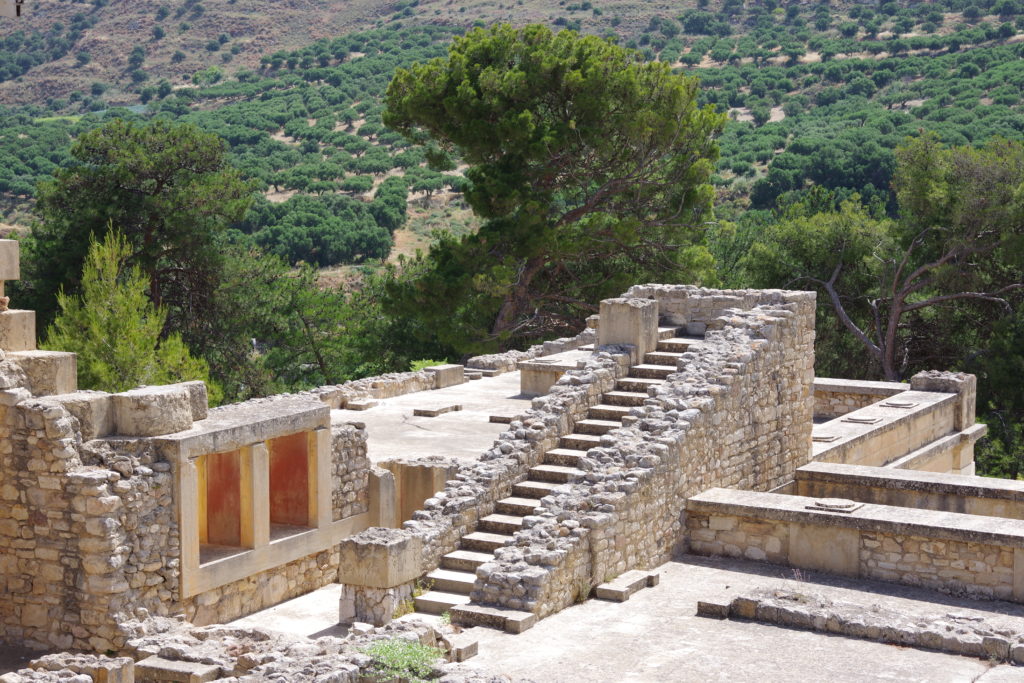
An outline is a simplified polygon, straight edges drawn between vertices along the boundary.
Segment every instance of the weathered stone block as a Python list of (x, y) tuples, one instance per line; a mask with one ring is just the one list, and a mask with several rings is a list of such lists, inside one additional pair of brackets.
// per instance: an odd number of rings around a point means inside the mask
[(420, 561), (423, 547), (422, 538), (402, 529), (372, 528), (345, 539), (339, 545), (341, 560), (338, 581), (343, 584), (381, 588), (388, 588), (412, 581), (421, 575)]
[(208, 412), (208, 392), (204, 381), (199, 380), (182, 382), (167, 386), (183, 387), (189, 392), (189, 399), (193, 421), (197, 421), (206, 419)]
[(629, 298), (604, 299), (600, 305), (600, 321), (598, 331), (598, 344), (602, 346), (609, 345), (630, 345), (636, 348), (637, 360), (641, 362), (646, 353), (656, 350), (658, 340), (658, 301), (651, 299)]
[(79, 421), (82, 436), (84, 440), (99, 438), (113, 433), (114, 426), (112, 400), (111, 395), (104, 392), (94, 391), (81, 391), (47, 397), (46, 401), (61, 405)]
[(77, 391), (77, 357), (75, 353), (56, 351), (33, 350), (8, 353), (8, 358), (16, 362), (25, 373), (28, 388), (34, 396), (48, 396), (71, 393)]
[(424, 369), (434, 374), (434, 389), (439, 389), (464, 383), (466, 380), (464, 374), (464, 366), (457, 364), (444, 364), (446, 365), (431, 366)]
[(148, 681), (194, 683), (202, 683), (215, 680), (221, 676), (221, 667), (214, 665), (170, 660), (157, 656), (152, 656), (135, 663), (135, 680), (141, 682)]
[(188, 430), (193, 424), (191, 402), (189, 390), (179, 385), (157, 387), (144, 387), (112, 396), (115, 430), (117, 434), (128, 436), (155, 436)]
[(9, 240), (5, 239), (0, 241), (0, 280), (7, 281), (16, 280), (20, 280), (20, 261), (19, 242), (16, 240)]
[(35, 311), (21, 310), (9, 310), (0, 312), (0, 349), (7, 351), (27, 351), (36, 349), (36, 330)]

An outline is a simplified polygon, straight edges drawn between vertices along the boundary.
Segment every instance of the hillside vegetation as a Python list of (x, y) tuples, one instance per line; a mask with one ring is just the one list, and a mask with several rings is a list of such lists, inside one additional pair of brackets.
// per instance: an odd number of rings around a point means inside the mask
[[(453, 38), (475, 25), (541, 23), (597, 35), (700, 79), (699, 103), (728, 116), (711, 182), (717, 196), (692, 248), (691, 263), (707, 285), (818, 288), (818, 372), (824, 375), (898, 378), (925, 367), (957, 367), (982, 374), (983, 404), (998, 438), (982, 459), (1024, 469), (1024, 432), (1012, 426), (1024, 413), (1019, 387), (999, 380), (1019, 367), (1021, 265), (1019, 199), (1010, 185), (1019, 181), (1024, 127), (1024, 2), (1020, 0), (942, 0), (938, 2), (798, 3), (693, 0), (677, 5), (524, 0), (503, 3), (401, 0), (395, 3), (231, 0), (39, 2), (34, 5), (36, 24), (0, 24), (0, 224), (25, 226), (31, 221), (37, 183), (69, 164), (72, 141), (115, 117), (141, 124), (156, 118), (194, 125), (227, 141), (227, 160), (249, 182), (255, 199), (243, 217), (224, 231), (228, 284), (217, 289), (226, 321), (253, 295), (292, 302), (258, 324), (284, 328), (258, 333), (252, 321), (230, 319), (232, 339), (258, 340), (258, 354), (231, 356), (235, 342), (203, 353), (231, 397), (407, 367), (415, 358), (456, 358), (467, 349), (486, 351), (573, 329), (592, 302), (574, 288), (589, 277), (610, 286), (604, 271), (628, 274), (629, 250), (590, 258), (579, 250), (580, 268), (562, 267), (549, 292), (550, 312), (524, 304), (500, 326), (487, 319), (523, 266), (516, 262), (539, 244), (527, 236), (507, 254), (482, 228), (478, 207), (462, 198), (465, 166), (458, 159), (436, 171), (427, 167), (437, 142), (415, 146), (381, 122), (384, 93), (396, 70), (444, 56)], [(480, 297), (477, 308), (438, 309), (435, 293), (447, 286)], [(317, 276), (310, 264), (329, 274), (321, 282), (352, 284), (354, 270), (365, 276), (357, 292), (309, 291)], [(396, 249), (409, 257), (396, 272), (378, 268)], [(185, 335), (191, 345), (213, 344), (218, 335), (205, 331)], [(251, 289), (252, 272), (270, 272), (272, 284)], [(1006, 199), (997, 208), (984, 204), (991, 185)], [(999, 224), (992, 231), (977, 231), (982, 215)], [(534, 255), (543, 267), (571, 262)], [(431, 243), (440, 246), (431, 257), (414, 254)], [(901, 280), (909, 262), (918, 281)], [(509, 260), (485, 276), (497, 256)]]

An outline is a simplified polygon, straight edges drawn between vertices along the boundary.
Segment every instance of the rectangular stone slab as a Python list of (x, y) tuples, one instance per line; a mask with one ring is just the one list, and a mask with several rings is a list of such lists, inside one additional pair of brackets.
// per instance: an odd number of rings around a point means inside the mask
[(136, 663), (135, 668), (135, 680), (141, 682), (149, 681), (160, 682), (203, 683), (215, 680), (220, 677), (221, 671), (220, 666), (189, 662), (177, 661), (165, 659), (158, 656), (152, 656)]

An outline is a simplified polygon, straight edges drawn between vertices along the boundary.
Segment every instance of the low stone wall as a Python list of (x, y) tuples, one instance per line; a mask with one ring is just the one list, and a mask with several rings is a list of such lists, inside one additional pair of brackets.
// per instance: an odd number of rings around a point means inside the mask
[(871, 578), (982, 598), (995, 598), (1024, 602), (1024, 521), (999, 519), (964, 514), (866, 504), (843, 513), (813, 507), (819, 499), (756, 492), (712, 489), (687, 501), (686, 522), (691, 553), (740, 557), (857, 577)]
[(340, 553), (334, 545), (327, 549), (207, 591), (181, 601), (181, 608), (187, 620), (198, 626), (228, 622), (336, 582), (340, 565)]
[[(650, 296), (663, 295), (676, 303), (688, 298), (707, 299), (707, 306), (695, 305), (687, 309), (721, 313), (717, 318), (706, 320), (707, 334), (699, 349), (685, 353), (678, 363), (679, 372), (652, 393), (644, 406), (634, 408), (624, 427), (602, 437), (601, 447), (591, 449), (579, 466), (588, 472), (583, 481), (573, 483), (566, 492), (544, 497), (538, 514), (526, 518), (525, 528), (515, 535), (515, 544), (496, 550), (496, 561), (479, 567), (474, 602), (530, 611), (542, 617), (564, 608), (593, 587), (628, 570), (653, 566), (666, 560), (681, 540), (680, 512), (687, 497), (713, 484), (768, 489), (790, 481), (796, 468), (809, 460), (812, 407), (814, 294), (796, 292), (763, 292), (733, 296), (689, 287), (649, 286), (631, 289), (629, 295)], [(753, 300), (754, 310), (721, 310), (722, 304)]]
[(794, 493), (801, 496), (816, 498), (841, 498), (874, 504), (935, 510), (993, 517), (1024, 520), (1024, 482), (1004, 479), (981, 477), (970, 477), (921, 471), (813, 462), (797, 470)]
[(814, 459), (818, 461), (882, 467), (954, 433), (954, 417), (957, 410), (957, 399), (954, 394), (918, 391), (906, 391), (889, 400), (876, 403), (815, 427), (813, 433)]
[(920, 615), (910, 615), (874, 604), (867, 610), (864, 605), (835, 601), (816, 595), (814, 587), (809, 586), (804, 590), (771, 590), (737, 597), (728, 602), (698, 602), (698, 614), (706, 617), (741, 619), (874, 641), (905, 647), (913, 647), (967, 656), (1024, 664), (1024, 634), (1018, 625), (1015, 629), (979, 616), (947, 612), (941, 616), (924, 618)]
[(910, 385), (903, 383), (837, 379), (831, 378), (814, 378), (814, 416), (815, 420), (832, 419), (853, 412), (910, 389)]
[(582, 346), (593, 344), (598, 340), (595, 328), (598, 323), (597, 317), (593, 316), (588, 321), (588, 327), (576, 336), (547, 341), (531, 347), (525, 351), (513, 350), (497, 354), (491, 354), (472, 357), (466, 363), (467, 369), (487, 371), (492, 374), (499, 374), (515, 371), (519, 362), (567, 351), (575, 350)]

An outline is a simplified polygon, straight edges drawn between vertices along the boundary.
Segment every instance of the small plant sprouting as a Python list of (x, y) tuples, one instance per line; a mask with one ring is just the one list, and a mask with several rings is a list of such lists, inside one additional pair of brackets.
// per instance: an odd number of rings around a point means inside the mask
[(422, 683), (435, 677), (434, 663), (444, 655), (440, 650), (412, 641), (399, 639), (377, 641), (362, 651), (372, 657), (370, 673), (380, 680), (399, 678), (414, 683)]

